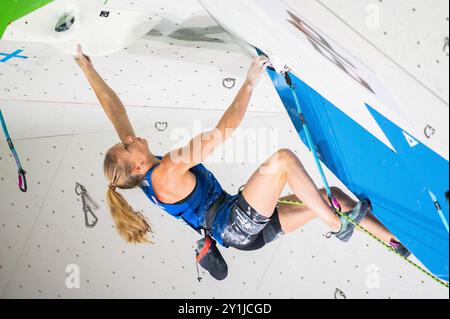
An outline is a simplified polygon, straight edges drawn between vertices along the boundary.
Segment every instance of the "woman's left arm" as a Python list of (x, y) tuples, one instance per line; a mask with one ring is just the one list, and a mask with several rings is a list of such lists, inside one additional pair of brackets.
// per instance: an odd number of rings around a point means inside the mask
[(106, 114), (114, 126), (118, 135), (122, 142), (125, 142), (128, 137), (136, 135), (127, 114), (123, 104), (115, 92), (111, 89), (97, 72), (93, 66), (91, 59), (83, 53), (80, 45), (78, 48), (78, 55), (75, 60), (78, 64), (84, 73), (96, 95)]

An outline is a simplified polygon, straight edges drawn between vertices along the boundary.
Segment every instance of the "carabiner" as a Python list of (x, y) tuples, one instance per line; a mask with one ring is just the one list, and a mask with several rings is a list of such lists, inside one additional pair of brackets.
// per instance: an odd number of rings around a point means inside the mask
[[(88, 205), (87, 200), (94, 206), (94, 209), (98, 209), (99, 205), (90, 197), (86, 189), (82, 184), (76, 183), (75, 192), (77, 195), (81, 197), (81, 200), (83, 205), (83, 209), (85, 222), (85, 226), (88, 228), (93, 228), (97, 225), (98, 221), (98, 217), (94, 214), (90, 206)], [(90, 222), (89, 217), (89, 213), (93, 218), (92, 222)]]
[(332, 195), (330, 197), (329, 195), (329, 200), (334, 210), (338, 213), (342, 213), (342, 207), (338, 200)]
[(82, 196), (82, 195), (86, 194), (86, 190), (83, 185), (82, 185), (78, 183), (76, 183), (75, 192), (78, 196)]
[[(85, 215), (85, 226), (88, 228), (93, 228), (97, 225), (98, 221), (98, 217), (96, 216), (88, 205), (85, 205), (83, 208)], [(93, 218), (93, 220), (90, 224), (88, 215), (89, 213)]]
[(20, 169), (18, 173), (19, 174), (18, 177), (19, 180), (18, 185), (20, 190), (25, 193), (28, 189), (27, 185), (26, 172), (22, 169)]

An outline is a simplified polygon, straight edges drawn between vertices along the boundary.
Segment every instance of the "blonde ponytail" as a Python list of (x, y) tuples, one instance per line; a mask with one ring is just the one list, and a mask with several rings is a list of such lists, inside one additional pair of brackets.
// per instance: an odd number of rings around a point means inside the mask
[(110, 207), (110, 210), (118, 232), (128, 243), (152, 243), (148, 240), (147, 233), (151, 232), (151, 227), (145, 219), (143, 215), (134, 211), (132, 207), (127, 202), (124, 197), (115, 190), (110, 187), (107, 192), (107, 201)]
[[(151, 227), (145, 218), (141, 213), (137, 212), (131, 207), (123, 196), (116, 191), (117, 187), (124, 189), (131, 189), (139, 186), (142, 182), (142, 177), (135, 176), (131, 176), (131, 167), (128, 165), (119, 165), (117, 160), (110, 150), (105, 157), (104, 168), (106, 177), (110, 180), (111, 184), (109, 187), (106, 195), (108, 204), (110, 208), (111, 214), (118, 232), (128, 243), (152, 243), (148, 238), (147, 234), (152, 232)], [(118, 184), (121, 179), (125, 181), (118, 185)]]

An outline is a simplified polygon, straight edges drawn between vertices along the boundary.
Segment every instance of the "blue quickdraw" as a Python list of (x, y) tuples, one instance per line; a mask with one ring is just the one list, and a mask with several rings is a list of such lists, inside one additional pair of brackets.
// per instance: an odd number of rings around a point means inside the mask
[(26, 172), (22, 167), (19, 157), (16, 151), (12, 140), (10, 136), (7, 128), (6, 123), (1, 110), (0, 111), (0, 121), (9, 147), (16, 162), (18, 169), (18, 177), (19, 181), (18, 183), (19, 189), (23, 192), (27, 192), (27, 187)]
[(302, 122), (303, 129), (309, 145), (309, 147), (314, 157), (316, 165), (318, 169), (324, 184), (327, 194), (329, 201), (331, 205), (335, 211), (341, 213), (342, 211), (342, 207), (337, 199), (333, 195), (330, 187), (326, 177), (321, 163), (314, 143), (308, 126), (305, 119), (295, 88), (296, 88), (292, 81), (291, 76), (290, 78), (289, 72), (284, 72), (287, 85), (289, 86), (295, 102), (300, 118)]

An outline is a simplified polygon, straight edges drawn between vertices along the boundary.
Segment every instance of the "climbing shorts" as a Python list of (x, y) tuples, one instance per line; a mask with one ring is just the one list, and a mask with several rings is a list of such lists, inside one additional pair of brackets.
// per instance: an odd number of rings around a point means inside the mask
[(245, 251), (252, 251), (260, 249), (279, 238), (283, 234), (277, 209), (270, 219), (263, 216), (250, 206), (241, 193), (237, 198), (236, 202), (231, 207), (231, 213), (222, 236), (224, 244), (230, 247)]

